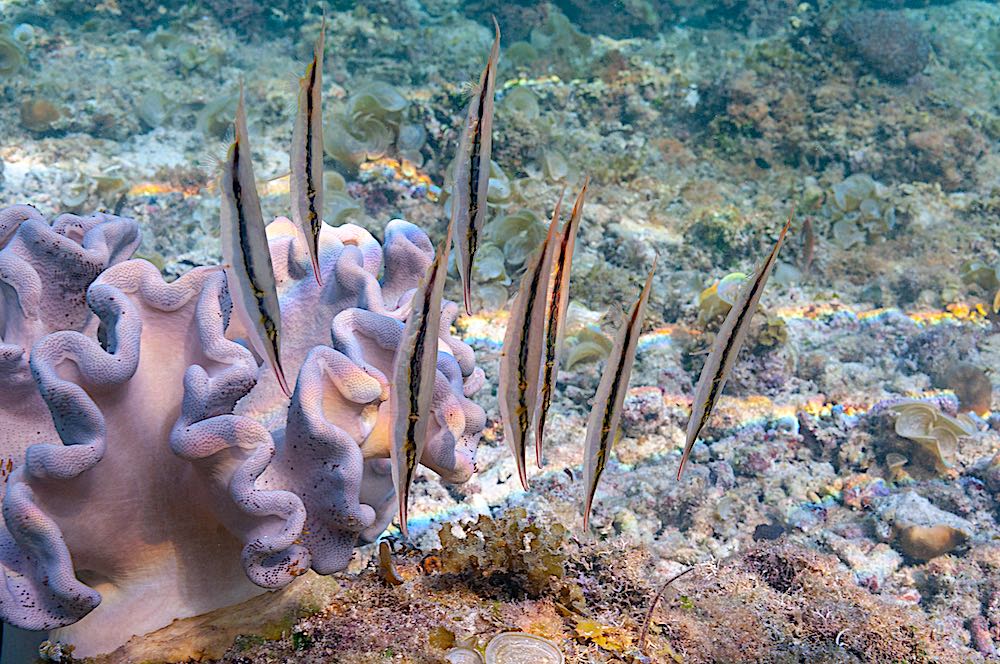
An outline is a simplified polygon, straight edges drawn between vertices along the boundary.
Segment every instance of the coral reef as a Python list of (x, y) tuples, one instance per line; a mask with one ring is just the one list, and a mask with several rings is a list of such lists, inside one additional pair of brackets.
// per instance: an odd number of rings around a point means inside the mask
[[(135, 223), (112, 217), (60, 217), (49, 227), (31, 207), (3, 210), (5, 280), (14, 289), (3, 310), (5, 354), (17, 387), (32, 393), (36, 386), (52, 417), (23, 397), (5, 403), (7, 410), (29, 406), (34, 423), (5, 418), (4, 451), (18, 467), (7, 480), (1, 552), (6, 588), (1, 605), (5, 622), (27, 629), (56, 629), (52, 637), (74, 644), (79, 655), (110, 651), (131, 637), (286, 584), (310, 568), (324, 575), (345, 568), (358, 539), (370, 541), (387, 526), (396, 505), (388, 473), (387, 402), (393, 356), (407, 312), (408, 296), (434, 253), (428, 238), (415, 227), (399, 219), (388, 224), (384, 247), (358, 226), (325, 227), (321, 240), (321, 266), (332, 278), (322, 291), (309, 276), (306, 256), (289, 221), (280, 219), (268, 226), (283, 312), (285, 367), (299, 375), (291, 405), (281, 398), (272, 375), (260, 371), (249, 350), (226, 338), (225, 282), (219, 269), (197, 268), (168, 285), (147, 261), (127, 261), (102, 269), (130, 255), (137, 241)], [(482, 410), (467, 399), (483, 382), (470, 349), (447, 332), (457, 307), (445, 304), (434, 414), (423, 462), (451, 482), (468, 480), (484, 419)], [(333, 348), (315, 344), (332, 325)], [(152, 587), (159, 597), (154, 610), (145, 609)], [(44, 441), (52, 426), (63, 443)]]
[(931, 50), (928, 38), (913, 22), (897, 12), (868, 10), (855, 13), (846, 17), (837, 29), (835, 38), (849, 49), (869, 68), (885, 80), (896, 83), (903, 82), (922, 71), (926, 67)]
[(423, 161), (420, 150), (425, 140), (425, 130), (419, 125), (404, 123), (404, 114), (408, 102), (398, 91), (385, 82), (375, 81), (362, 87), (351, 95), (342, 107), (332, 110), (324, 134), (325, 152), (348, 168), (355, 168), (364, 161), (377, 159), (390, 153), (419, 166)]
[[(222, 526), (218, 581), (258, 594), (242, 563), (243, 546), (284, 530), (276, 511), (261, 528), (217, 483), (201, 481), (221, 453), (237, 465), (270, 439), (275, 455), (253, 484), (260, 495), (295, 496), (303, 513), (301, 562), (336, 568), (353, 552), (348, 574), (320, 577), (311, 571), (228, 612), (186, 618), (117, 654), (119, 661), (194, 655), (233, 662), (439, 660), (450, 647), (483, 649), (501, 631), (526, 631), (553, 641), (569, 662), (794, 660), (978, 662), (996, 657), (1000, 643), (999, 417), (996, 410), (1000, 174), (1000, 5), (982, 0), (859, 0), (851, 3), (745, 0), (508, 1), (265, 3), (7, 0), (0, 35), (2, 206), (30, 200), (47, 216), (104, 209), (121, 213), (69, 218), (55, 243), (64, 268), (51, 268), (28, 234), (42, 215), (26, 209), (0, 228), (3, 262), (16, 255), (38, 273), (40, 301), (61, 307), (39, 312), (0, 261), (0, 348), (18, 386), (0, 389), (0, 439), (15, 452), (0, 461), (4, 487), (25, 487), (20, 461), (31, 444), (60, 449), (60, 433), (30, 371), (35, 343), (71, 328), (91, 340), (96, 358), (124, 357), (129, 317), (154, 316), (142, 294), (101, 282), (94, 293), (118, 287), (125, 318), (98, 317), (84, 302), (99, 273), (115, 276), (142, 234), (142, 256), (183, 289), (192, 267), (219, 264), (214, 142), (226, 132), (236, 81), (245, 80), (265, 219), (287, 210), (289, 72), (300, 71), (325, 9), (330, 51), (324, 81), (328, 126), (366, 148), (327, 157), (325, 221), (357, 225), (331, 254), (350, 288), (316, 292), (293, 269), (301, 258), (285, 221), (271, 227), (275, 264), (285, 266), (286, 350), (304, 389), (320, 380), (329, 412), (357, 407), (349, 433), (367, 462), (350, 506), (310, 491), (330, 479), (317, 466), (308, 398), (289, 410), (272, 379), (227, 340), (233, 364), (209, 362), (184, 330), (156, 338), (144, 322), (134, 376), (122, 384), (90, 385), (71, 358), (55, 365), (58, 379), (79, 384), (107, 421), (103, 461), (72, 480), (27, 478), (46, 511), (60, 481), (77, 486), (135, 458), (109, 402), (152, 382), (148, 342), (170, 345), (163, 394), (175, 410), (151, 438), (166, 477), (120, 472), (161, 491), (174, 514)], [(445, 485), (424, 469), (413, 481), (411, 541), (383, 538), (386, 566), (379, 567), (367, 542), (390, 517), (381, 410), (397, 323), (407, 316), (406, 290), (389, 288), (373, 257), (403, 247), (417, 265), (432, 246), (416, 230), (386, 219), (406, 217), (440, 240), (466, 80), (477, 78), (492, 37), (492, 13), (503, 30), (486, 231), (475, 269), (481, 317), (443, 315), (442, 360), (439, 388), (446, 423), (473, 422), (467, 436), (443, 436), (424, 461), (453, 481), (470, 475), (476, 427), (483, 431), (470, 481)], [(586, 174), (592, 186), (576, 249), (569, 322), (542, 463), (531, 493), (518, 490), (492, 389), (481, 389), (475, 412), (462, 393), (495, 380), (507, 301), (528, 247), (565, 184), (577, 186)], [(661, 258), (621, 426), (596, 502), (592, 536), (580, 537), (580, 440), (623, 298), (655, 253)], [(773, 241), (791, 203), (799, 210), (746, 345), (681, 484), (673, 480), (697, 372), (738, 282)], [(179, 417), (201, 417), (182, 397), (184, 363), (204, 362), (206, 374), (259, 377), (245, 398), (209, 414), (260, 427), (248, 446), (189, 461), (164, 448)], [(77, 588), (104, 600), (76, 629), (118, 600), (96, 560), (78, 566), (73, 547), (88, 533), (65, 531)], [(651, 599), (669, 577), (692, 564), (696, 570), (666, 588), (640, 656), (639, 631)], [(225, 295), (192, 299), (164, 319), (176, 320), (204, 305), (226, 321)], [(365, 371), (347, 385), (368, 407), (347, 400), (330, 377), (352, 365)], [(146, 508), (152, 499), (137, 485), (114, 496)], [(121, 540), (131, 546), (140, 526), (126, 518)], [(217, 273), (198, 271), (201, 287), (214, 289)], [(345, 310), (361, 283), (364, 305)], [(456, 338), (476, 349), (477, 370)], [(67, 650), (54, 633), (50, 657)], [(154, 519), (153, 535), (176, 536)]]
[(435, 570), (402, 555), (398, 558), (405, 583), (388, 589), (372, 570), (345, 580), (320, 613), (296, 621), (276, 642), (264, 643), (252, 638), (242, 640), (220, 659), (226, 663), (254, 664), (277, 660), (294, 663), (333, 657), (344, 664), (368, 664), (389, 657), (418, 662), (453, 661), (444, 657), (456, 647), (479, 652), (498, 632), (526, 632), (553, 642), (567, 663), (637, 661), (733, 662), (748, 661), (774, 663), (803, 658), (813, 661), (983, 661), (968, 645), (937, 635), (931, 621), (907, 608), (857, 586), (833, 556), (819, 554), (787, 541), (750, 546), (747, 551), (718, 566), (700, 566), (668, 588), (653, 616), (642, 654), (638, 648), (642, 619), (660, 583), (670, 575), (653, 571), (649, 557), (633, 545), (617, 546), (595, 541), (578, 544), (561, 537), (553, 542), (572, 576), (575, 604), (549, 595), (536, 598), (509, 597), (501, 587), (493, 593), (469, 590), (474, 577), (444, 581)]

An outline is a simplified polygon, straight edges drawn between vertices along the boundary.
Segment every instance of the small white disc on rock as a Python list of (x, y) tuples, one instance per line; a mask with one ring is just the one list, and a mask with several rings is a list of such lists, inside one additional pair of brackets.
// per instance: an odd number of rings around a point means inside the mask
[(486, 664), (564, 664), (564, 657), (554, 643), (546, 639), (531, 634), (520, 632), (510, 632), (497, 635), (489, 643), (486, 649)]

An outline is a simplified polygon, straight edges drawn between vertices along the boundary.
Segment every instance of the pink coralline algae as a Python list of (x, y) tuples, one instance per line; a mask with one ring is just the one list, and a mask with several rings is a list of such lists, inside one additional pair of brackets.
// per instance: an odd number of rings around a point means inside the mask
[[(239, 340), (244, 333), (230, 324), (225, 277), (219, 268), (195, 268), (170, 284), (145, 260), (127, 260), (139, 241), (135, 222), (108, 215), (60, 217), (50, 225), (31, 207), (0, 210), (0, 445), (16, 467), (6, 483), (0, 539), (0, 619), (25, 630), (52, 630), (51, 638), (74, 644), (78, 656), (105, 652), (181, 617), (197, 615), (285, 585), (310, 569), (325, 575), (345, 568), (358, 541), (371, 541), (388, 525), (396, 509), (388, 458), (388, 400), (393, 359), (414, 287), (434, 255), (425, 233), (402, 219), (388, 223), (384, 245), (358, 226), (324, 227), (319, 245), (324, 287), (313, 278), (306, 248), (288, 219), (278, 219), (267, 228), (283, 316), (283, 361), (289, 376), (298, 375), (291, 402)], [(469, 399), (485, 381), (470, 348), (449, 334), (458, 308), (448, 301), (443, 308), (434, 413), (422, 462), (452, 483), (470, 477), (486, 415)]]

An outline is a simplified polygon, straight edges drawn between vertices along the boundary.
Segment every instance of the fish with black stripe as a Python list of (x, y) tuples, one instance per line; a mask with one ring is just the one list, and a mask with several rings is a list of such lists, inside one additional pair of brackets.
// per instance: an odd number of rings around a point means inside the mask
[(562, 199), (561, 193), (554, 210), (547, 235), (543, 243), (529, 261), (513, 303), (504, 338), (500, 366), (498, 400), (504, 428), (505, 439), (514, 455), (520, 480), (524, 488), (528, 488), (526, 469), (526, 447), (531, 431), (538, 402), (545, 329), (546, 302), (551, 275), (555, 231), (558, 226)]
[(561, 344), (562, 328), (564, 322), (569, 299), (569, 286), (576, 235), (582, 215), (585, 197), (589, 182), (589, 176), (584, 182), (575, 202), (570, 217), (561, 234), (555, 249), (547, 316), (544, 359), (541, 372), (539, 402), (536, 413), (536, 428), (535, 439), (537, 467), (542, 468), (542, 446), (547, 414), (550, 407), (559, 365), (558, 349)]
[(401, 534), (407, 538), (408, 499), (413, 477), (423, 452), (431, 416), (431, 407), (437, 371), (438, 344), (443, 292), (447, 274), (447, 261), (453, 226), (449, 224), (445, 239), (438, 248), (434, 258), (413, 294), (411, 308), (395, 358), (390, 403), (391, 440), (390, 453), (392, 477), (398, 501)]
[(588, 421), (585, 439), (584, 472), (585, 500), (583, 518), (584, 530), (588, 529), (591, 510), (598, 483), (606, 467), (612, 448), (617, 436), (623, 405), (636, 355), (638, 341), (656, 267), (655, 258), (639, 298), (635, 301), (617, 334), (596, 394)]
[(751, 280), (745, 283), (718, 331), (699, 378), (692, 404), (692, 411), (686, 433), (686, 441), (677, 475), (679, 481), (693, 447), (709, 419), (735, 363), (747, 335), (751, 321), (794, 215), (794, 209), (785, 224), (770, 254)]
[(293, 130), (290, 157), (290, 191), (292, 220), (306, 239), (315, 279), (322, 287), (322, 278), (319, 262), (319, 238), (323, 223), (322, 219), (324, 196), (323, 163), (322, 78), (326, 21), (324, 16), (322, 27), (314, 47), (313, 59), (306, 69), (304, 76), (299, 79), (298, 109)]
[(280, 356), (281, 315), (275, 280), (260, 202), (256, 188), (249, 141), (242, 83), (235, 121), (235, 135), (222, 166), (220, 188), (222, 193), (220, 223), (223, 256), (234, 313), (245, 329), (251, 347), (273, 371), (280, 387), (288, 398), (292, 394), (282, 368)]
[(489, 58), (470, 102), (460, 139), (454, 167), (451, 206), (451, 222), (455, 227), (455, 239), (457, 251), (457, 264), (463, 287), (464, 302), (467, 313), (471, 315), (471, 289), (472, 267), (486, 215), (492, 145), (492, 135), (495, 89), (499, 54), (500, 30), (494, 17), (495, 37)]

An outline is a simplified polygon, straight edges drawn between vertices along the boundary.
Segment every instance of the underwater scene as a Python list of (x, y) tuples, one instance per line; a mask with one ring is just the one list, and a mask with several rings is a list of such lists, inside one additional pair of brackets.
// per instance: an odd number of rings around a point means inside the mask
[(981, 0), (197, 0), (0, 0), (0, 663), (69, 662), (111, 664), (164, 662), (406, 664), (1000, 663), (1000, 357), (1000, 2)]

